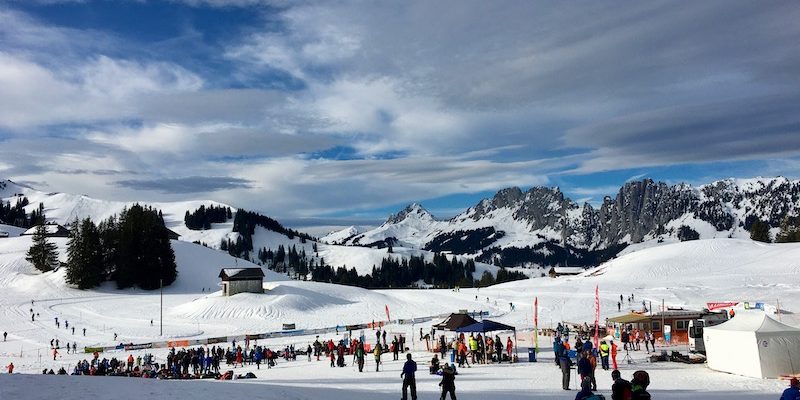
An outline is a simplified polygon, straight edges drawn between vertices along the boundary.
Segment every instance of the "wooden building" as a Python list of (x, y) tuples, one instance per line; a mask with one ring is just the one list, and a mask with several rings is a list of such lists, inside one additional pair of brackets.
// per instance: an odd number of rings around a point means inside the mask
[(225, 268), (220, 271), (219, 277), (222, 280), (223, 296), (232, 296), (239, 293), (263, 293), (263, 279), (265, 276), (261, 268)]

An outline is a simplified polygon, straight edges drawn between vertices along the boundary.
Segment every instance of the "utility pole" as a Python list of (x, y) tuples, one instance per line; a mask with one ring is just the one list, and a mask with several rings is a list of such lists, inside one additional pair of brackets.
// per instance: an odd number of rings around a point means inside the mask
[(163, 278), (161, 278), (160, 281), (160, 336), (163, 336)]
[(661, 327), (662, 333), (662, 338), (666, 343), (665, 326), (665, 311), (666, 313), (665, 301), (666, 300), (662, 299)]

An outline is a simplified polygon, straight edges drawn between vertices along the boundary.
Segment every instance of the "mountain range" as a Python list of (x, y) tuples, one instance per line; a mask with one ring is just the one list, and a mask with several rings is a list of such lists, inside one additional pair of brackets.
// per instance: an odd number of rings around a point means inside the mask
[(437, 219), (420, 204), (414, 203), (390, 217), (379, 227), (360, 233), (352, 227), (330, 234), (320, 240), (329, 243), (372, 247), (399, 246), (466, 255), (480, 261), (502, 265), (595, 265), (615, 256), (629, 246), (633, 249), (660, 243), (682, 240), (681, 232), (694, 232), (698, 238), (749, 237), (750, 226), (758, 219), (768, 223), (774, 234), (785, 215), (795, 213), (800, 205), (800, 182), (782, 178), (725, 179), (696, 187), (685, 183), (672, 185), (647, 179), (625, 183), (613, 198), (607, 195), (599, 205), (580, 204), (567, 197), (558, 187), (533, 187), (526, 191), (516, 187), (506, 188), (452, 218), (445, 220)]

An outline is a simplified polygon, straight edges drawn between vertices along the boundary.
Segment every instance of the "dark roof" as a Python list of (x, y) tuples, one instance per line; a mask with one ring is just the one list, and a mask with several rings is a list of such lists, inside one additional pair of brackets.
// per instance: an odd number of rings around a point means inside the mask
[(225, 281), (250, 280), (261, 280), (265, 276), (263, 270), (259, 267), (254, 268), (225, 268), (220, 271), (219, 278)]
[(477, 321), (468, 315), (461, 313), (453, 313), (442, 322), (433, 326), (437, 329), (441, 329), (445, 330), (454, 331), (459, 328), (471, 325), (477, 322)]
[(498, 331), (515, 330), (515, 327), (497, 322), (488, 320), (484, 320), (467, 326), (456, 329), (457, 332), (479, 332), (483, 333), (488, 332)]
[(181, 235), (170, 229), (165, 227), (166, 230), (169, 238), (177, 240)]
[[(44, 225), (46, 229), (46, 237), (69, 237), (70, 231), (62, 225), (53, 223), (48, 223)], [(38, 225), (30, 228), (21, 234), (20, 236), (25, 236), (34, 235)]]

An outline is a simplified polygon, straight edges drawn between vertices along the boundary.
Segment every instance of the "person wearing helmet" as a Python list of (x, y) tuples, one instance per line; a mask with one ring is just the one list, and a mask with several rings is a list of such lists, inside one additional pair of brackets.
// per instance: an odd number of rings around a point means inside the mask
[(785, 389), (779, 400), (796, 400), (800, 399), (800, 385), (797, 378), (791, 378), (789, 388)]
[(646, 390), (650, 383), (649, 375), (646, 371), (641, 370), (634, 372), (633, 377), (631, 381), (632, 395), (632, 400), (651, 400), (651, 395)]

